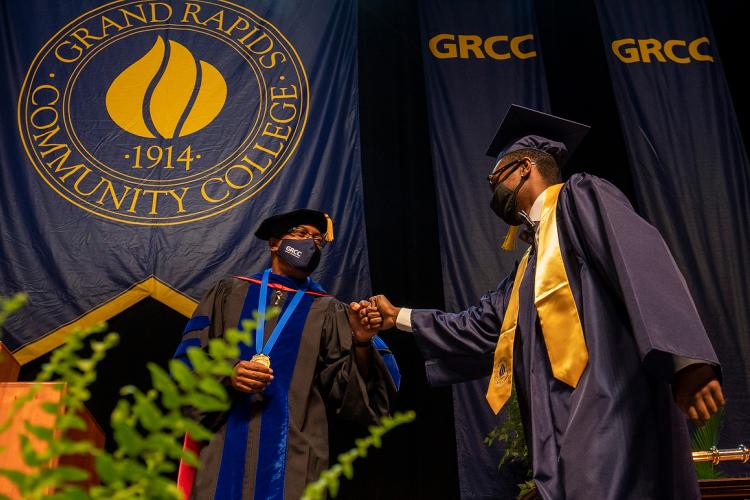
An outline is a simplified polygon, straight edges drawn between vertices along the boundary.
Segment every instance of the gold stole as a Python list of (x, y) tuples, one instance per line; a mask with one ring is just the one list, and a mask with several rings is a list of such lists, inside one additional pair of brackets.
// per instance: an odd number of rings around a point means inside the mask
[[(538, 247), (537, 264), (534, 279), (534, 300), (554, 377), (570, 386), (575, 388), (588, 363), (588, 353), (578, 312), (567, 277), (559, 245), (556, 216), (557, 201), (563, 184), (558, 184), (549, 187), (546, 191), (538, 233)], [(494, 412), (498, 413), (511, 394), (513, 349), (519, 309), (519, 289), (528, 261), (528, 251), (519, 263), (494, 356), (493, 369), (486, 397)]]

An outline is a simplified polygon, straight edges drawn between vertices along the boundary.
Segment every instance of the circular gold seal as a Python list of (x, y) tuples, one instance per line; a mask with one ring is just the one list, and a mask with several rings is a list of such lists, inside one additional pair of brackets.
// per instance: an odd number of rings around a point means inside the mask
[(19, 98), (18, 124), (25, 150), (37, 172), (54, 191), (77, 207), (110, 220), (139, 225), (174, 225), (204, 219), (232, 209), (257, 194), (280, 172), (296, 148), (304, 131), (309, 109), (309, 88), (306, 74), (296, 50), (276, 27), (247, 8), (222, 0), (162, 2), (117, 1), (86, 12), (56, 33), (35, 56), (24, 81)]

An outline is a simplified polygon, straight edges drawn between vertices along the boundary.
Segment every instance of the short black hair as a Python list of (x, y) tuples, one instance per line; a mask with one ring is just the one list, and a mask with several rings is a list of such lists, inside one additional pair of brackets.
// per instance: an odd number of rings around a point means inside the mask
[(544, 180), (551, 184), (556, 184), (562, 182), (561, 171), (555, 159), (549, 154), (540, 150), (539, 149), (520, 149), (507, 154), (502, 158), (510, 161), (510, 162), (519, 160), (527, 156), (536, 166)]

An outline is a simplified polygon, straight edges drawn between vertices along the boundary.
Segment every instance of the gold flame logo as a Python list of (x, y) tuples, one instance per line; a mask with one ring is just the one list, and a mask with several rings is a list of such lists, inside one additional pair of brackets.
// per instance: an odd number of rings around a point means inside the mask
[[(201, 60), (196, 65), (196, 59), (186, 47), (170, 39), (168, 57), (164, 41), (160, 35), (153, 46), (144, 56), (121, 72), (111, 84), (106, 95), (106, 108), (113, 121), (124, 130), (138, 136), (148, 138), (166, 138), (183, 137), (198, 131), (212, 122), (223, 108), (227, 94), (227, 85), (220, 72), (213, 65)], [(149, 95), (149, 90), (163, 63), (164, 57), (168, 58), (162, 73)], [(200, 68), (200, 82), (197, 90), (198, 70)], [(146, 123), (146, 111), (151, 123)]]

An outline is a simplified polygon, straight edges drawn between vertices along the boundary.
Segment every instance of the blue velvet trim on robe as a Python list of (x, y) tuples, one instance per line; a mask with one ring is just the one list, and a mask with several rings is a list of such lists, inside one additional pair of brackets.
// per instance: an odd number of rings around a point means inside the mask
[[(201, 340), (198, 338), (190, 338), (182, 341), (178, 346), (172, 358), (182, 358), (186, 354), (188, 347), (201, 347)], [(184, 362), (189, 363), (189, 359), (188, 361), (187, 358), (182, 360)]]
[(393, 381), (397, 391), (400, 389), (400, 380), (401, 378), (399, 369), (395, 357), (385, 342), (378, 336), (373, 337), (373, 345), (380, 354), (388, 370), (392, 380)]
[(210, 320), (208, 316), (193, 316), (188, 322), (185, 327), (183, 331), (183, 336), (192, 331), (200, 330), (210, 325)]

